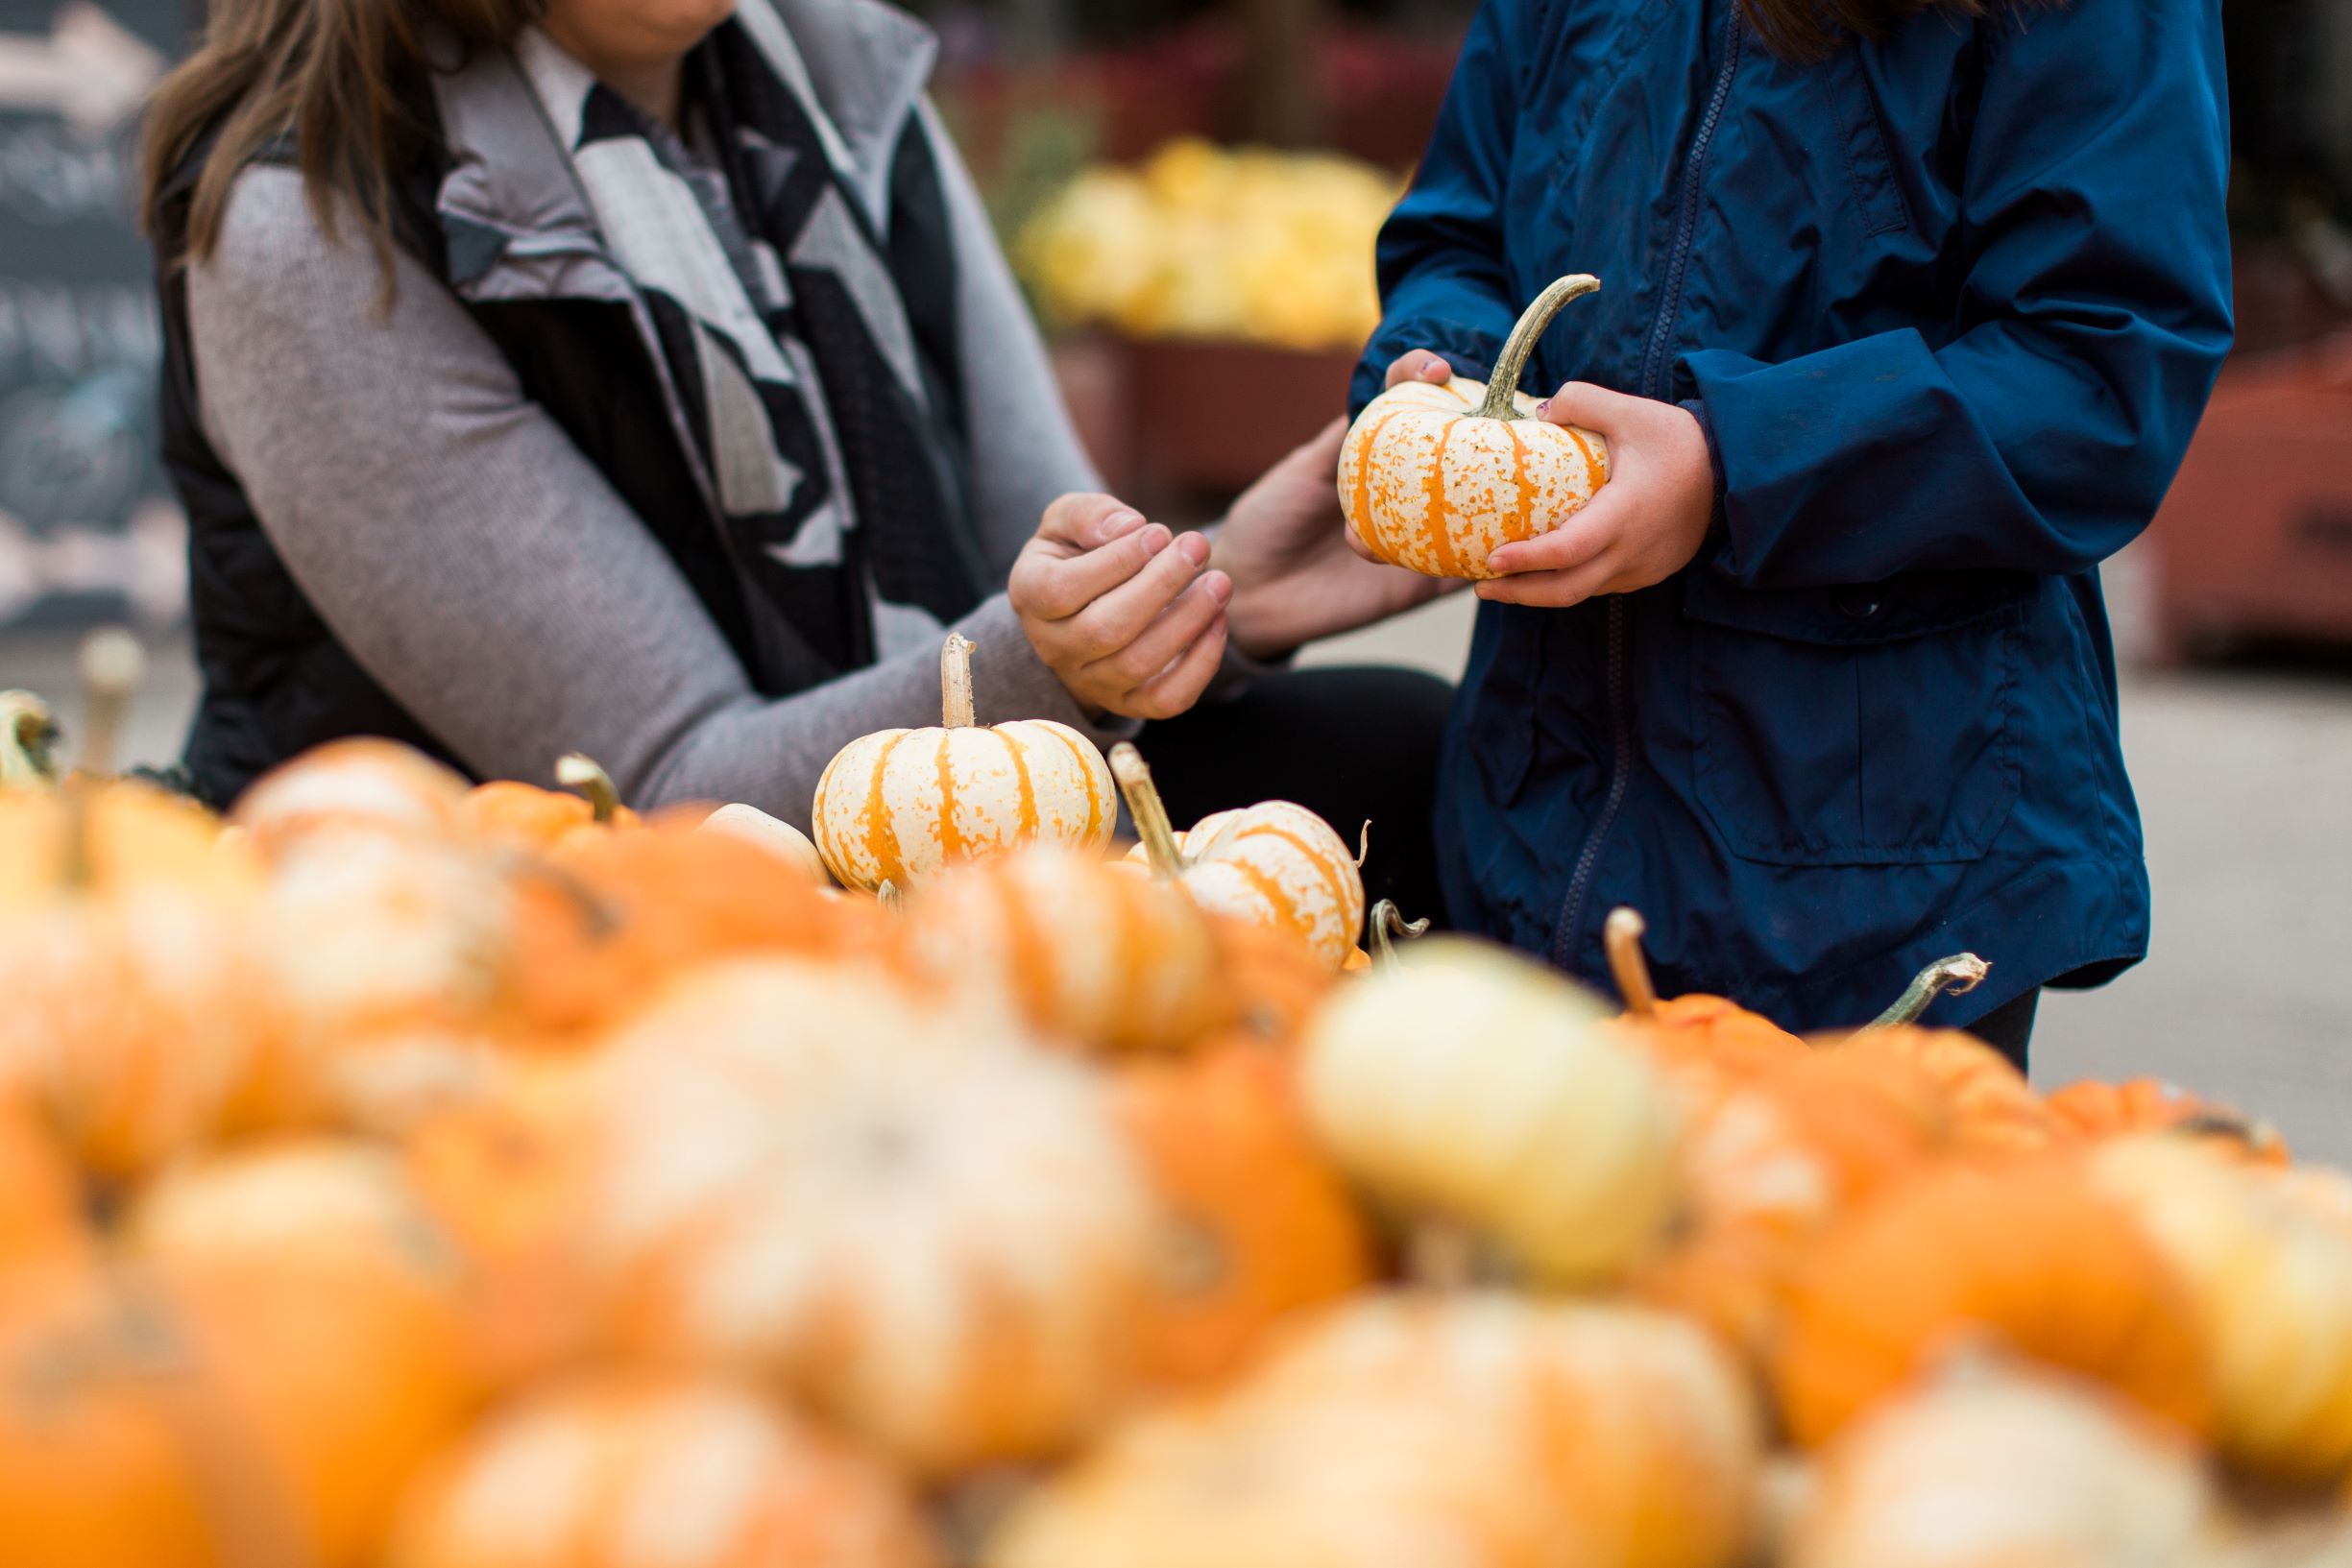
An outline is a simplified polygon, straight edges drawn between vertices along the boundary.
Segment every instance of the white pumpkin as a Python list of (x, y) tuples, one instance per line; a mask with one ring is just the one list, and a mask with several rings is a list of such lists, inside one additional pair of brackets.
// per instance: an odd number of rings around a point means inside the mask
[(1078, 1062), (1035, 1049), (986, 1009), (937, 1010), (896, 997), (879, 973), (775, 961), (715, 967), (642, 1016), (607, 1047), (597, 1194), (588, 1206), (591, 1244), (630, 1338), (665, 1352), (759, 1371), (861, 1438), (928, 1475), (1050, 1453), (1085, 1432), (1122, 1390), (1128, 1323), (1146, 1290), (1159, 1232), (1147, 1179), (1120, 1131), (1103, 1084)]
[(1367, 918), (1366, 896), (1357, 855), (1326, 821), (1301, 806), (1278, 800), (1211, 814), (1181, 834), (1175, 832), (1140, 755), (1124, 741), (1112, 751), (1112, 766), (1143, 840), (1128, 856), (1179, 882), (1200, 906), (1224, 917), (1294, 930), (1327, 967), (1337, 972), (1355, 951)]
[(830, 886), (832, 881), (824, 861), (813, 841), (791, 825), (743, 803), (722, 805), (699, 825), (698, 832), (726, 836), (758, 848), (801, 872), (814, 886)]
[(889, 881), (903, 892), (952, 864), (993, 858), (1024, 843), (1052, 842), (1100, 850), (1108, 846), (1116, 822), (1115, 795), (1106, 765), (1091, 740), (1065, 725), (1040, 718), (981, 728), (975, 720), (970, 665), (974, 645), (959, 634), (950, 634), (942, 652), (943, 724), (940, 728), (882, 731), (851, 742), (832, 760), (818, 784), (812, 808), (813, 837), (826, 865), (844, 886), (870, 892)]
[(1597, 996), (1543, 968), (1489, 944), (1443, 936), (1415, 943), (1393, 964), (1344, 989), (1308, 1025), (1302, 1083), (1311, 1124), (1346, 1170), (1373, 1194), (1404, 1209), (1466, 1224), (1547, 1282), (1572, 1285), (1616, 1278), (1658, 1238), (1671, 1214), (1677, 1117), (1669, 1089), (1640, 1052), (1603, 1026), (1612, 1011)]
[(1794, 1512), (1782, 1562), (1795, 1568), (2201, 1568), (2215, 1560), (2222, 1529), (2210, 1485), (2194, 1453), (2090, 1387), (1991, 1365), (1965, 1365), (1867, 1418), (1830, 1447)]

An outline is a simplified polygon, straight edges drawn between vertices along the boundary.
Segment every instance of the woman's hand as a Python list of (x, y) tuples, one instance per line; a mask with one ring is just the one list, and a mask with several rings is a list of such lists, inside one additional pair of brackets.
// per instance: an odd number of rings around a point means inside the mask
[[(1457, 585), (1359, 558), (1340, 507), (1336, 474), (1347, 426), (1341, 419), (1282, 460), (1235, 502), (1216, 542), (1214, 561), (1233, 581), (1229, 616), (1235, 646), (1261, 660), (1285, 654), (1307, 642), (1362, 627), (1426, 602)], [(1443, 373), (1443, 361), (1429, 356)]]
[(1495, 549), (1489, 562), (1506, 577), (1480, 583), (1476, 591), (1490, 601), (1558, 608), (1571, 606), (1597, 594), (1627, 592), (1656, 584), (1678, 572), (1697, 555), (1711, 523), (1716, 480), (1705, 435), (1693, 415), (1676, 404), (1631, 397), (1583, 383), (1568, 383), (1543, 406), (1540, 415), (1553, 423), (1579, 425), (1601, 434), (1609, 443), (1610, 479), (1587, 506), (1548, 535)]
[(1092, 711), (1144, 719), (1169, 718), (1189, 710), (1220, 667), (1228, 634), (1226, 609), (1235, 586), (1223, 570), (1208, 570), (1209, 540), (1196, 532), (1177, 537), (1107, 495), (1072, 495), (1054, 502), (1009, 574), (1007, 594), (1036, 653), (1079, 702)]

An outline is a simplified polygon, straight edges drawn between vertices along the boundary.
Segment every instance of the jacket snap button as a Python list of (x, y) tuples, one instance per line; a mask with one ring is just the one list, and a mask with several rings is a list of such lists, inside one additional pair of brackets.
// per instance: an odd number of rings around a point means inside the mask
[(1863, 590), (1848, 590), (1837, 595), (1835, 602), (1841, 612), (1852, 618), (1867, 619), (1877, 615), (1881, 607), (1880, 600), (1874, 592)]

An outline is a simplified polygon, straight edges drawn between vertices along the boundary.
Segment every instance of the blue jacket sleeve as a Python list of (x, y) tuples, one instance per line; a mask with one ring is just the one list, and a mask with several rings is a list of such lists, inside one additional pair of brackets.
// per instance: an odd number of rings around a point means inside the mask
[(1917, 329), (1891, 330), (1776, 365), (1710, 350), (1685, 358), (1718, 461), (1722, 505), (1714, 569), (1751, 587), (1800, 587), (1874, 581), (1913, 569), (1997, 567), (2060, 575), (2086, 569), (2120, 549), (2150, 521), (2180, 463), (2233, 335), (2224, 201), (2229, 153), (2219, 0), (2075, 0), (2066, 8), (2034, 9), (1991, 36), (1961, 195), (1962, 265), (1953, 339), (1934, 350)]
[(1524, 0), (1483, 0), (1470, 27), (1423, 160), (1409, 191), (1381, 231), (1376, 265), (1385, 314), (1365, 352), (1350, 388), (1351, 417), (1380, 392), (1389, 365), (1405, 352), (1421, 348), (1443, 353), (1460, 374), (1483, 379), (1518, 316), (1506, 272), (1502, 210), (1518, 94), (1515, 39)]

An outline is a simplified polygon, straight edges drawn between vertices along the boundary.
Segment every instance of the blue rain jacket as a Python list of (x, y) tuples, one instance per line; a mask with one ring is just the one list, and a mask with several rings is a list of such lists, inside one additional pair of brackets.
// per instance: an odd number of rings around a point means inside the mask
[(1777, 59), (1738, 18), (1735, 0), (1484, 0), (1422, 167), (1378, 246), (1385, 316), (1352, 389), (1360, 409), (1398, 353), (1428, 347), (1482, 377), (1525, 301), (1569, 271), (1604, 280), (1547, 333), (1524, 385), (1540, 397), (1568, 378), (1685, 404), (1709, 431), (1720, 490), (1714, 531), (1687, 570), (1654, 588), (1561, 611), (1483, 605), (1444, 758), (1436, 830), (1453, 919), (1600, 980), (1604, 915), (1618, 903), (1643, 910), (1661, 988), (1731, 993), (1794, 1028), (1840, 1027), (1874, 1016), (1925, 962), (1965, 948), (1994, 960), (1991, 979), (1928, 1015), (1959, 1025), (2043, 983), (2097, 984), (2146, 954), (2150, 908), (2138, 815), (2120, 752), (2114, 663), (2097, 567), (2146, 525), (2175, 471), (2230, 341), (2226, 104), (2219, 0), (2076, 0), (1971, 24), (1930, 12), (1815, 65)]

